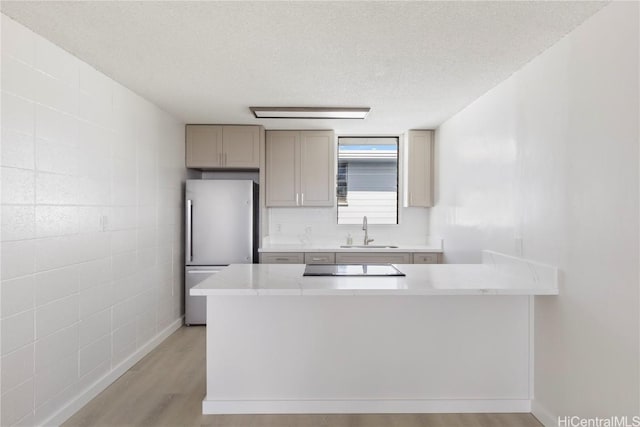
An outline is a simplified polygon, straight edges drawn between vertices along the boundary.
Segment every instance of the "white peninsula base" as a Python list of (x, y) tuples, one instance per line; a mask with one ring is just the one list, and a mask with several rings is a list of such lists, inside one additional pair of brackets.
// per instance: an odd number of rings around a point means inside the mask
[[(418, 270), (397, 266), (402, 271), (407, 269), (407, 279), (359, 278), (357, 290), (349, 285), (351, 278), (332, 279), (341, 282), (323, 285), (328, 278), (301, 277), (304, 266), (251, 265), (231, 266), (194, 292), (207, 296), (207, 395), (203, 402), (203, 414), (273, 413), (530, 412), (532, 295), (557, 293), (557, 283), (541, 283), (539, 277), (556, 277), (553, 271), (537, 270), (530, 289), (514, 277), (512, 264), (507, 275), (496, 279), (501, 292), (497, 295), (486, 283), (476, 290), (476, 284), (458, 285), (453, 295), (435, 283), (427, 284), (417, 292), (417, 271), (422, 271), (423, 282), (444, 275), (442, 268), (455, 269), (456, 265), (424, 265)], [(517, 292), (510, 294), (504, 286), (504, 277), (513, 279)], [(238, 286), (238, 276), (254, 279), (241, 290)], [(507, 274), (494, 264), (495, 275)], [(300, 288), (291, 285), (294, 275)], [(369, 295), (362, 283), (370, 283)]]

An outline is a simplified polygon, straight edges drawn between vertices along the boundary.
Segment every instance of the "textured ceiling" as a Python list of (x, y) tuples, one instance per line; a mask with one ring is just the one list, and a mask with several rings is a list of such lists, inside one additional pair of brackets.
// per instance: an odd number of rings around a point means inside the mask
[[(413, 128), (434, 128), (560, 39), (603, 6), (602, 2), (173, 2), (83, 1), (66, 2), (2, 1), (1, 11), (188, 123), (226, 123), (263, 124), (268, 128), (330, 128), (349, 133), (391, 133)], [(254, 119), (248, 106), (364, 106), (373, 108), (367, 120), (298, 120)]]

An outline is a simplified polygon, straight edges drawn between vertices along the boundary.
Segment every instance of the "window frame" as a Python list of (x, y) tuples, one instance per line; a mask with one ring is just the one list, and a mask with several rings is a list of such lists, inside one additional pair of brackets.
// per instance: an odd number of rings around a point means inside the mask
[(346, 134), (336, 135), (335, 152), (336, 188), (335, 195), (335, 224), (339, 226), (349, 227), (353, 227), (355, 224), (339, 224), (339, 213), (340, 203), (338, 198), (339, 163), (340, 151), (340, 140), (345, 138), (350, 139), (374, 139), (378, 138), (383, 139), (395, 139), (397, 144), (396, 175), (396, 222), (389, 224), (380, 224), (369, 222), (370, 224), (378, 226), (399, 226), (402, 222), (402, 213), (404, 184), (404, 148), (405, 142), (403, 134)]

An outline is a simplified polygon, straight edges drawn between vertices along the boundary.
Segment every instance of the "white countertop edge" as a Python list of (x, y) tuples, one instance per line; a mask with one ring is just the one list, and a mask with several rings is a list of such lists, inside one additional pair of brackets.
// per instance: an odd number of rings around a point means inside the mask
[(257, 250), (261, 253), (298, 253), (302, 252), (331, 253), (361, 253), (365, 252), (380, 253), (386, 253), (397, 252), (401, 253), (405, 252), (418, 253), (422, 252), (427, 253), (441, 253), (444, 251), (440, 247), (412, 245), (408, 246), (394, 245), (400, 247), (396, 248), (353, 248), (329, 247), (297, 246), (283, 245), (281, 246), (273, 246), (260, 248)]
[(300, 289), (258, 289), (258, 296), (303, 296), (303, 290), (299, 288)]
[(558, 295), (558, 291), (552, 290), (545, 291), (537, 290), (452, 290), (422, 292), (410, 290), (405, 291), (389, 290), (332, 290), (320, 291), (316, 290), (296, 291), (276, 291), (252, 293), (230, 292), (221, 292), (209, 290), (205, 293), (198, 293), (192, 292), (191, 296), (206, 296), (210, 297), (233, 296), (297, 296), (301, 297), (322, 296), (419, 296), (427, 297), (432, 296), (549, 296)]
[(189, 295), (196, 296), (209, 296), (213, 297), (230, 296), (298, 296), (302, 297), (319, 296), (454, 296), (458, 295), (477, 296), (544, 296), (559, 295), (558, 289), (445, 289), (441, 290), (387, 289), (378, 290), (372, 289), (281, 289), (254, 289), (240, 290), (218, 289), (192, 289)]
[(193, 287), (195, 288), (191, 288), (189, 294), (192, 296), (211, 296), (212, 292), (217, 296), (259, 296), (258, 289), (249, 289), (251, 288), (243, 289), (222, 288), (216, 289), (208, 289)]

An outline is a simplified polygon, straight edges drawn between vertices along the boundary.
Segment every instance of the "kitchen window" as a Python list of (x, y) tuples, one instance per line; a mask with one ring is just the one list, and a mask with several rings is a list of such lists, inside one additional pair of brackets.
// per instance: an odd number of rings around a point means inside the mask
[(337, 198), (337, 224), (362, 224), (363, 216), (367, 216), (369, 224), (398, 224), (398, 137), (338, 137)]

